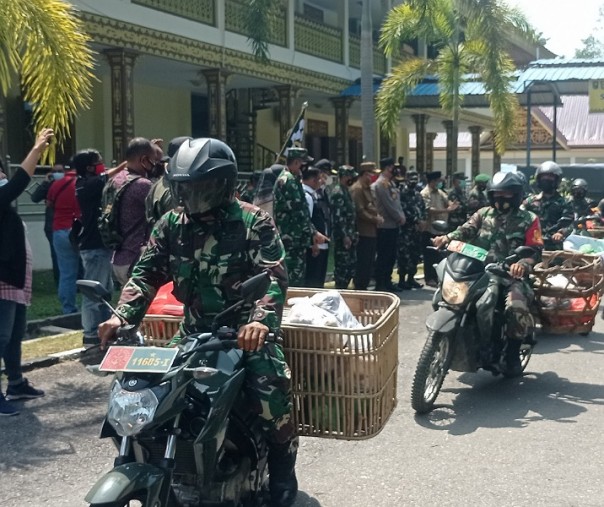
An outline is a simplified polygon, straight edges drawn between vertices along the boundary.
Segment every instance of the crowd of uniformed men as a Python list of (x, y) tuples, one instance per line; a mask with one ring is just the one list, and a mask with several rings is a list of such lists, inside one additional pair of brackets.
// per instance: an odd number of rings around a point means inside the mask
[[(432, 223), (437, 220), (447, 220), (450, 232), (463, 224), (477, 210), (490, 204), (487, 195), (488, 175), (480, 173), (473, 179), (471, 189), (467, 188), (468, 180), (464, 173), (454, 173), (450, 188), (445, 192), (442, 172), (434, 171), (421, 176), (412, 167), (408, 171), (401, 156), (396, 163), (392, 157), (380, 159), (379, 169), (374, 162), (365, 161), (357, 168), (347, 165), (336, 168), (327, 158), (315, 162), (304, 148), (293, 148), (287, 150), (285, 166), (276, 165), (265, 171), (259, 178), (254, 174), (240, 198), (258, 204), (272, 213), (285, 247), (290, 287), (323, 287), (326, 281), (329, 252), (333, 252), (334, 265), (333, 276), (336, 289), (368, 290), (373, 279), (377, 291), (399, 292), (423, 287), (415, 277), (423, 259), (425, 284), (434, 287), (438, 284), (434, 265), (439, 259), (439, 253), (431, 248), (433, 238), (443, 232), (432, 229)], [(557, 192), (562, 176), (559, 166), (551, 167), (545, 162), (538, 171), (538, 192), (528, 196), (524, 203), (525, 208), (537, 214), (542, 224), (546, 249), (562, 249), (562, 241), (571, 231), (571, 225), (546, 234), (563, 217), (574, 218), (585, 215), (593, 204), (586, 199), (587, 185), (582, 179), (573, 181), (571, 197), (567, 199)], [(266, 207), (266, 195), (258, 200), (263, 193), (262, 186), (270, 195), (270, 207)], [(399, 283), (394, 283), (392, 278), (396, 266)]]

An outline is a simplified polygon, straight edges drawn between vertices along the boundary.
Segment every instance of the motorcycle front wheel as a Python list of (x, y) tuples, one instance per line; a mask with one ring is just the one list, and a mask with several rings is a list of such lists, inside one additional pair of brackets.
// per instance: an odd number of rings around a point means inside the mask
[(445, 334), (431, 330), (421, 353), (419, 361), (416, 369), (412, 386), (411, 399), (412, 408), (419, 414), (424, 414), (432, 410), (450, 366), (453, 355), (453, 343), (451, 334)]

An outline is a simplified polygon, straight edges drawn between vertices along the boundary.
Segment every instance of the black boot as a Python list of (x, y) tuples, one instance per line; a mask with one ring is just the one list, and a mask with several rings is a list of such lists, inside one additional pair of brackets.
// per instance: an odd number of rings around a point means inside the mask
[(522, 375), (523, 369), (521, 363), (520, 356), (520, 352), (521, 340), (512, 339), (508, 339), (506, 351), (506, 376), (511, 377), (517, 377)]
[(413, 274), (409, 274), (408, 277), (407, 285), (412, 289), (421, 289), (423, 286), (423, 284), (418, 283), (415, 279)]
[(297, 454), (298, 443), (296, 439), (285, 444), (279, 444), (269, 443), (268, 461), (269, 477), (269, 485), (271, 501), (271, 507), (288, 507), (294, 504), (298, 490), (298, 485), (295, 473), (295, 466)]

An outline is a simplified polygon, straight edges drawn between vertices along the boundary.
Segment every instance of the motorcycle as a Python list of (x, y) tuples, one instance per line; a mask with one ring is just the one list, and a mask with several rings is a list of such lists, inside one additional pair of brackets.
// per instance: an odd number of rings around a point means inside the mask
[[(488, 251), (460, 241), (451, 241), (447, 248), (448, 255), (436, 267), (439, 283), (432, 302), (434, 311), (426, 321), (428, 335), (416, 367), (411, 394), (411, 403), (414, 410), (421, 415), (432, 410), (448, 371), (474, 372), (481, 368), (494, 374), (509, 377), (518, 375), (509, 369), (506, 360), (508, 341), (506, 334), (505, 305), (505, 288), (514, 280), (508, 272), (510, 264), (535, 255), (533, 247), (521, 246), (511, 255), (501, 262), (485, 264)], [(535, 343), (534, 331), (522, 341), (519, 350), (522, 371), (527, 368)]]
[[(118, 331), (116, 345), (110, 347), (98, 368), (100, 374), (117, 372), (111, 387), (107, 414), (101, 430), (101, 438), (112, 438), (119, 452), (112, 470), (97, 481), (85, 498), (91, 507), (121, 507), (127, 505), (141, 505), (147, 507), (264, 506), (268, 488), (267, 447), (258, 418), (248, 407), (242, 389), (244, 382), (243, 351), (237, 348), (237, 330), (220, 325), (245, 305), (263, 297), (270, 284), (269, 274), (261, 273), (242, 283), (240, 288), (241, 300), (217, 315), (213, 322), (212, 331), (188, 336), (184, 346), (172, 348), (146, 347), (141, 332), (124, 322)], [(117, 315), (109, 303), (110, 295), (102, 285), (93, 281), (81, 280), (76, 283), (84, 296), (106, 305)], [(270, 333), (264, 346), (273, 346), (278, 339)]]

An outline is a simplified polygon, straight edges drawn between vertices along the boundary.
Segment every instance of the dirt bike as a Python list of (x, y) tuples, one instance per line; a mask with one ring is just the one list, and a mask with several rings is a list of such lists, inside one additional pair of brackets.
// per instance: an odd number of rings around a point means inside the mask
[[(114, 468), (97, 481), (85, 498), (92, 507), (121, 507), (127, 505), (141, 505), (147, 507), (188, 506), (265, 506), (267, 488), (267, 447), (257, 416), (248, 408), (242, 388), (244, 383), (243, 350), (237, 349), (236, 330), (222, 325), (245, 305), (263, 297), (270, 283), (269, 274), (261, 273), (244, 282), (240, 290), (242, 299), (215, 317), (211, 332), (189, 335), (184, 346), (175, 348), (145, 347), (142, 334), (133, 326), (125, 324), (117, 332), (117, 345), (110, 347), (98, 369), (99, 373), (117, 372), (111, 388), (108, 410), (101, 432), (101, 438), (112, 438), (119, 452), (114, 462)], [(84, 296), (110, 307), (113, 313), (118, 315), (108, 302), (110, 295), (98, 282), (80, 280), (76, 283)], [(264, 346), (273, 346), (277, 338), (270, 333)]]
[[(524, 258), (532, 257), (536, 251), (530, 247), (520, 247), (502, 262), (485, 264), (488, 252), (481, 248), (458, 241), (451, 241), (447, 248), (448, 254), (437, 266), (439, 285), (433, 297), (433, 312), (426, 320), (428, 335), (417, 365), (412, 386), (411, 403), (414, 410), (421, 415), (432, 410), (448, 371), (474, 372), (481, 368), (490, 371), (494, 374), (509, 377), (519, 375), (508, 368), (506, 357), (509, 342), (506, 336), (505, 303), (505, 289), (513, 280), (508, 271), (510, 264)], [(522, 342), (518, 350), (522, 372), (528, 364), (535, 344), (534, 330)]]

